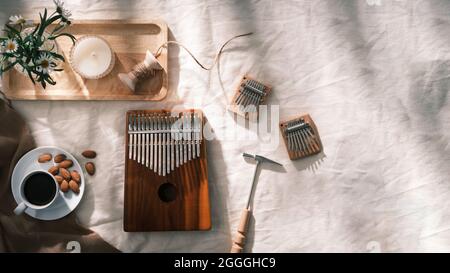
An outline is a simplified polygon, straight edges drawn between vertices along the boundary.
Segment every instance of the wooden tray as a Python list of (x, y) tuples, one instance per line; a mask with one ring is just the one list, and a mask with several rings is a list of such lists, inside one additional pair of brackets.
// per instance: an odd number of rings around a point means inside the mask
[[(206, 146), (203, 136), (200, 145), (200, 157), (191, 160), (175, 169), (165, 176), (159, 175), (149, 168), (129, 158), (129, 146), (130, 140), (127, 123), (126, 128), (125, 159), (124, 215), (124, 232), (155, 231), (190, 230), (209, 230), (211, 225), (207, 167)], [(176, 198), (169, 202), (162, 200), (160, 189), (169, 183), (176, 193)], [(126, 119), (128, 124), (130, 115), (156, 113), (166, 114), (171, 112), (163, 110), (135, 110), (127, 112)], [(188, 110), (182, 112), (199, 112), (203, 125), (205, 120), (201, 111), (197, 110)]]
[(167, 94), (168, 88), (167, 51), (163, 50), (158, 58), (164, 70), (151, 79), (139, 85), (135, 93), (129, 90), (117, 77), (117, 73), (128, 72), (138, 63), (144, 60), (145, 54), (147, 49), (153, 52), (168, 39), (168, 29), (166, 24), (161, 21), (114, 20), (89, 20), (85, 21), (77, 21), (66, 30), (77, 38), (86, 35), (98, 35), (107, 40), (115, 53), (116, 61), (113, 71), (106, 77), (96, 80), (89, 80), (83, 79), (73, 71), (69, 63), (69, 53), (72, 46), (70, 39), (63, 37), (58, 40), (58, 44), (66, 59), (63, 72), (54, 72), (55, 87), (50, 85), (44, 90), (38, 83), (34, 86), (29, 78), (19, 73), (13, 69), (4, 74), (2, 82), (5, 93), (10, 99), (17, 100), (148, 100), (155, 101), (162, 100)]

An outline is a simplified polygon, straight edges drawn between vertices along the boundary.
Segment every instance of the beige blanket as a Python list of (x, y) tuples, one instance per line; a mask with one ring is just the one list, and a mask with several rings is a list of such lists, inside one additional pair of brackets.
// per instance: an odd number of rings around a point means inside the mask
[(118, 252), (116, 249), (104, 241), (95, 233), (78, 225), (76, 221), (75, 214), (71, 214), (59, 220), (53, 221), (45, 221), (37, 220), (26, 215), (17, 216), (13, 214), (13, 210), (16, 205), (11, 191), (10, 182), (10, 178), (15, 165), (22, 155), (23, 155), (35, 146), (33, 139), (24, 121), (16, 111), (12, 109), (7, 101), (0, 99), (0, 252), (70, 252), (74, 251), (89, 252)]

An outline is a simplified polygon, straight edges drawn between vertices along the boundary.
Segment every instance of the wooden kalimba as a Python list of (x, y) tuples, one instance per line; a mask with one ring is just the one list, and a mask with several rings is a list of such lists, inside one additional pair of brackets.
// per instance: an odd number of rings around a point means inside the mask
[(271, 91), (271, 87), (253, 79), (246, 75), (242, 79), (232, 99), (232, 102), (228, 109), (233, 112), (242, 116), (248, 119), (250, 114), (254, 113), (257, 117), (259, 109), (259, 106), (264, 102)]
[(142, 231), (197, 230), (208, 230), (211, 226), (207, 170), (206, 147), (203, 135), (204, 120), (202, 112), (197, 110), (190, 110), (174, 113), (162, 110), (149, 111), (129, 111), (126, 116), (127, 124), (126, 129), (127, 135), (125, 153), (126, 158), (125, 173), (124, 230), (129, 232)]
[(282, 134), (290, 159), (294, 160), (319, 153), (321, 152), (323, 148), (317, 128), (310, 115), (306, 114), (294, 119), (280, 123), (280, 130)]

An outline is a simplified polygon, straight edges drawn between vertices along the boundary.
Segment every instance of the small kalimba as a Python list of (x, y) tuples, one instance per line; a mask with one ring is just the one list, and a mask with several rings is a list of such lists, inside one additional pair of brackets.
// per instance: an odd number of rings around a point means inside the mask
[(230, 105), (229, 110), (246, 118), (252, 113), (258, 114), (259, 107), (265, 100), (271, 89), (270, 87), (265, 85), (260, 82), (253, 79), (248, 76), (244, 76), (241, 81), (237, 89)]
[(293, 160), (316, 154), (322, 152), (322, 145), (317, 128), (310, 116), (307, 114), (285, 122), (280, 122), (280, 128), (288, 153), (291, 160)]
[(124, 230), (129, 232), (136, 231), (196, 230), (207, 230), (211, 228), (207, 170), (206, 147), (203, 135), (203, 115), (201, 111), (191, 110), (174, 113), (162, 110), (155, 111), (127, 111), (125, 181)]

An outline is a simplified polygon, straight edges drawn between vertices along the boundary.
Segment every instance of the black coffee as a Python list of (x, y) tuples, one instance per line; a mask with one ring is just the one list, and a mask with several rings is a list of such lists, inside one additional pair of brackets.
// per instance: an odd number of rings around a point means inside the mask
[(27, 178), (27, 179), (24, 183), (24, 195), (28, 202), (32, 204), (40, 206), (45, 205), (52, 201), (56, 193), (56, 186), (54, 181), (50, 175), (43, 173), (35, 173)]

